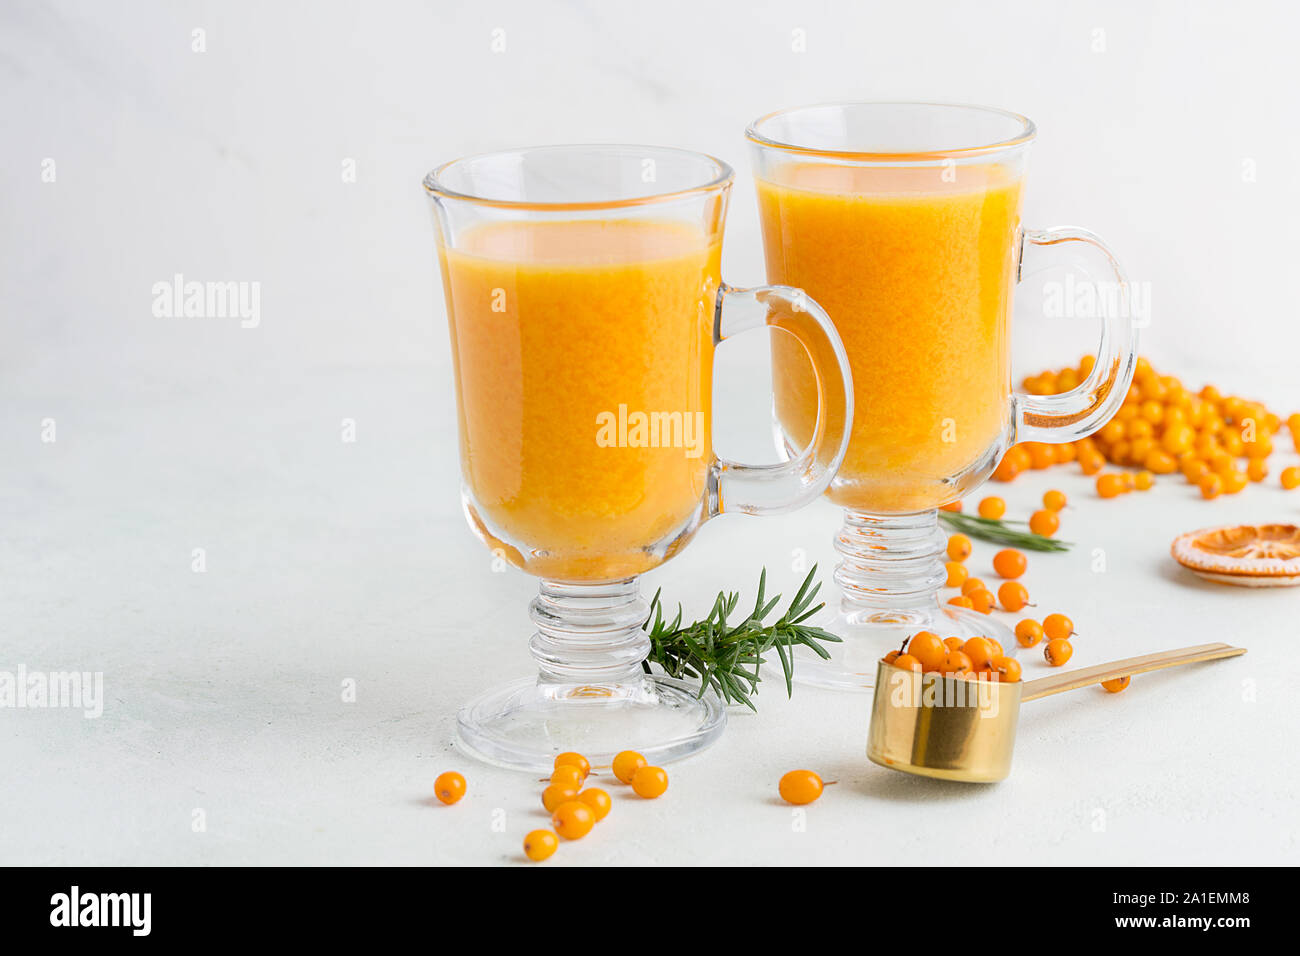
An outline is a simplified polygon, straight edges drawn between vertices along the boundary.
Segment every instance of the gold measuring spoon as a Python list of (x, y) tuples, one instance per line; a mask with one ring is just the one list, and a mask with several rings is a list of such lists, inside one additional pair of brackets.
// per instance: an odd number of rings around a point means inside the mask
[(1247, 650), (1219, 642), (1160, 652), (1056, 674), (1026, 682), (1020, 681), (1007, 683), (946, 677), (935, 673), (917, 674), (880, 661), (877, 671), (867, 749), (869, 760), (894, 770), (942, 779), (966, 782), (995, 782), (1009, 776), (1020, 704), (1070, 690), (1096, 685), (1103, 681), (1164, 668), (1242, 655)]

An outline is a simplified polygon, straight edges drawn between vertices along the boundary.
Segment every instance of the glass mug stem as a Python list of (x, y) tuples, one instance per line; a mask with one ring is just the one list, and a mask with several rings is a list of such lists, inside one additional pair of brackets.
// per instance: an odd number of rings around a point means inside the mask
[(530, 641), (530, 650), (538, 665), (541, 681), (561, 685), (607, 682), (624, 683), (638, 680), (643, 673), (641, 663), (650, 651), (650, 641), (642, 627), (649, 613), (649, 603), (641, 597), (637, 578), (607, 584), (578, 585), (546, 580), (541, 581), (538, 595), (529, 605), (529, 615), (538, 629)]
[(834, 548), (843, 558), (833, 574), (847, 607), (889, 609), (933, 606), (936, 595), (946, 580), (944, 557), (947, 538), (939, 526), (937, 511), (892, 516), (876, 516), (846, 509), (842, 526), (834, 540)]

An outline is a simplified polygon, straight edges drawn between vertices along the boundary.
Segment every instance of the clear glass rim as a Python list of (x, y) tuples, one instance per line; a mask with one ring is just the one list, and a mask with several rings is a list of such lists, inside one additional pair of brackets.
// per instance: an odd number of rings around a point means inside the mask
[[(746, 138), (756, 145), (797, 154), (864, 161), (898, 162), (955, 159), (997, 152), (1027, 144), (1036, 137), (1036, 126), (1029, 118), (1014, 112), (998, 108), (978, 105), (920, 101), (841, 101), (802, 105), (771, 112), (754, 120), (746, 129)], [(1011, 137), (995, 142), (943, 150), (874, 152), (817, 148), (771, 138), (758, 131), (762, 125), (776, 118), (810, 110), (860, 106), (925, 107), (983, 113), (1009, 119), (1019, 124), (1019, 131)]]
[[(614, 209), (639, 206), (702, 194), (729, 186), (734, 179), (734, 169), (724, 161), (709, 154), (683, 148), (662, 146), (612, 143), (558, 144), (486, 151), (458, 158), (441, 164), (426, 174), (421, 184), (429, 196), (458, 200), (496, 208), (545, 211), (573, 211)], [(636, 154), (667, 154), (699, 160), (712, 165), (712, 176), (705, 182), (685, 188), (620, 199), (583, 201), (548, 201), (500, 199), (463, 192), (450, 188), (442, 181), (446, 172), (456, 166), (495, 157), (542, 152), (559, 152), (564, 151), (577, 153), (597, 151), (623, 151)]]

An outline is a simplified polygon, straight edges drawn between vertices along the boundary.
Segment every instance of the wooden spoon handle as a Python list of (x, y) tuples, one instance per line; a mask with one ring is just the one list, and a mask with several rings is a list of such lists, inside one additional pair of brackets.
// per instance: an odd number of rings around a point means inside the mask
[(1222, 643), (1211, 643), (1165, 651), (1089, 667), (1037, 679), (1024, 683), (1020, 700), (1024, 702), (1091, 685), (1119, 677), (1175, 666), (1236, 656), (1246, 653), (1246, 649)]

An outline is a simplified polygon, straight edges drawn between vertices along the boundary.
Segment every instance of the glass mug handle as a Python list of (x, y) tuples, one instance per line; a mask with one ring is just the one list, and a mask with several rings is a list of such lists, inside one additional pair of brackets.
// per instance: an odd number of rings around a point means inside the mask
[(709, 516), (734, 512), (761, 515), (777, 514), (795, 510), (822, 494), (833, 479), (847, 450), (851, 432), (853, 409), (853, 390), (851, 370), (845, 349), (827, 313), (801, 290), (786, 286), (735, 288), (721, 284), (716, 301), (713, 340), (715, 346), (740, 333), (762, 328), (776, 328), (794, 336), (807, 351), (817, 385), (818, 408), (813, 434), (807, 446), (786, 461), (762, 465), (744, 464), (715, 457), (711, 465), (708, 498)]
[(1079, 386), (1060, 394), (1043, 396), (1016, 392), (1013, 399), (1017, 442), (1034, 441), (1058, 444), (1083, 439), (1101, 428), (1118, 410), (1126, 396), (1137, 360), (1138, 326), (1130, 307), (1130, 286), (1117, 260), (1096, 234), (1067, 226), (1043, 230), (1023, 231), (1018, 279), (1044, 268), (1046, 264), (1026, 269), (1026, 253), (1030, 247), (1052, 247), (1067, 243), (1079, 243), (1105, 261), (1114, 275), (1117, 290), (1116, 309), (1102, 309), (1103, 324), (1094, 366)]

